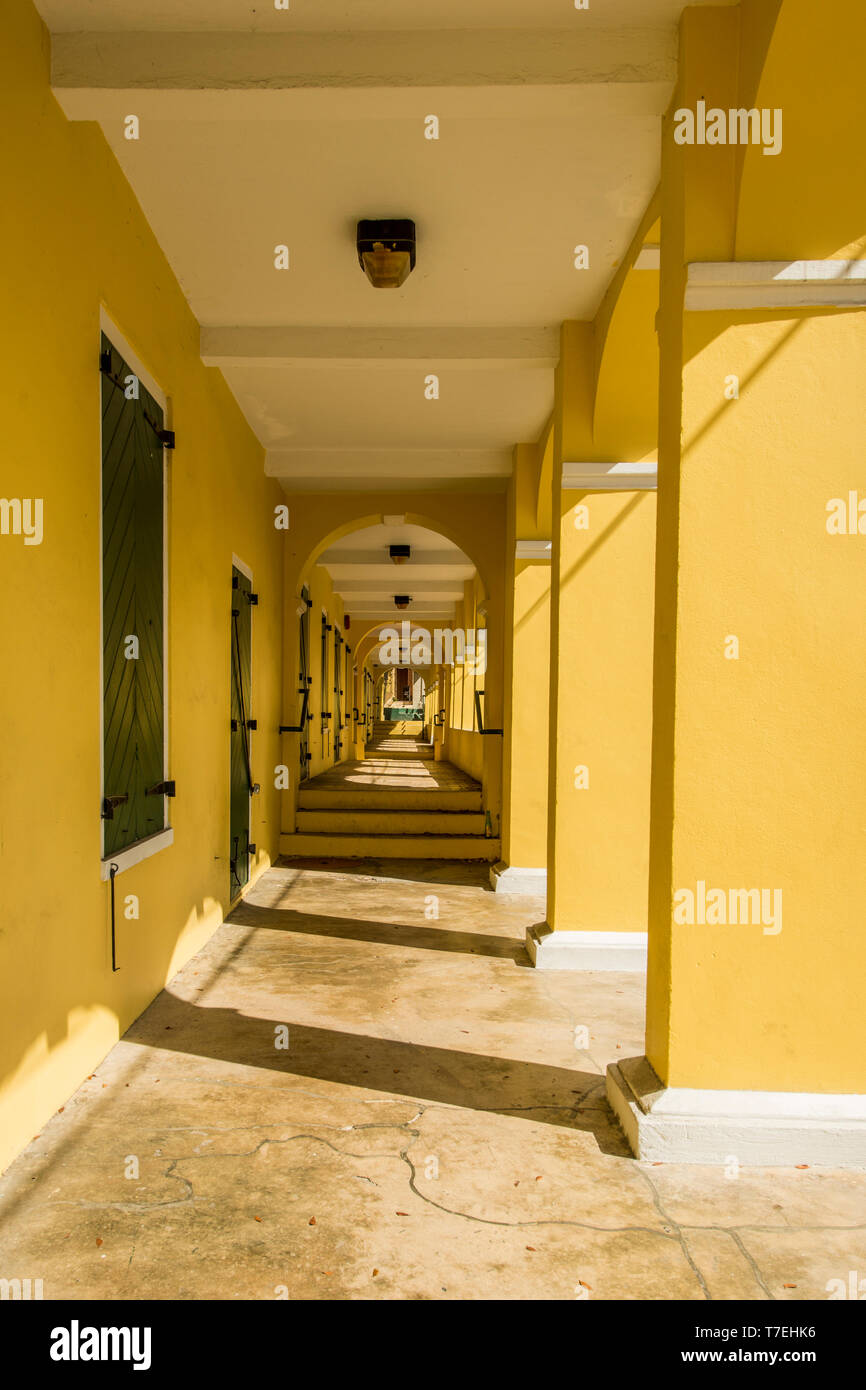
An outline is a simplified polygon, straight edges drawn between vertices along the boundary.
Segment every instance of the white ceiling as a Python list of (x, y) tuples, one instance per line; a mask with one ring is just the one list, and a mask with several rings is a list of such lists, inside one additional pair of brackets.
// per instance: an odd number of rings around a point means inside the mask
[[(343, 598), (345, 612), (358, 622), (381, 619), (393, 624), (404, 619), (453, 621), (456, 603), (463, 598), (464, 583), (476, 573), (472, 561), (457, 546), (440, 534), (416, 525), (389, 525), (381, 524), (354, 531), (337, 542), (319, 557), (318, 563), (330, 574), (336, 592)], [(395, 564), (388, 555), (391, 544), (409, 544), (411, 551), (409, 562)], [(412, 601), (408, 610), (396, 610), (394, 595), (409, 595)]]
[[(267, 470), (290, 487), (503, 486), (515, 443), (536, 439), (551, 411), (558, 328), (563, 319), (592, 318), (659, 179), (660, 120), (674, 83), (675, 31), (682, 0), (592, 0), (589, 11), (576, 11), (571, 0), (437, 0), (435, 7), (393, 0), (292, 0), (288, 13), (260, 0), (36, 0), (51, 30), (54, 91), (70, 118), (99, 121), (201, 325), (203, 360), (220, 368), (268, 455)], [(358, 266), (354, 242), (357, 219), (410, 216), (418, 234), (417, 268), (399, 290), (373, 290)], [(141, 117), (140, 140), (124, 139), (122, 118), (132, 111)], [(439, 141), (424, 139), (424, 118), (432, 112), (441, 120)], [(290, 270), (274, 269), (274, 247), (289, 246)], [(590, 247), (590, 269), (573, 268), (577, 244)], [(439, 400), (424, 399), (425, 378), (439, 377)], [(443, 32), (465, 31), (457, 44)]]

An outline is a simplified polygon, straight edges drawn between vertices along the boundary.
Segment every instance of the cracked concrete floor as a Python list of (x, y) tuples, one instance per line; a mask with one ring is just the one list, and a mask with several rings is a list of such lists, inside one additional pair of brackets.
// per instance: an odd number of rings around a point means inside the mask
[[(607, 1061), (642, 1053), (643, 980), (635, 975), (535, 973), (522, 948), (525, 926), (543, 916), (540, 902), (507, 902), (486, 890), (486, 865), (289, 860), (267, 873), (205, 947), (190, 961), (0, 1180), (0, 1273), (44, 1280), (45, 1298), (148, 1299), (390, 1298), (395, 1299), (823, 1299), (827, 1280), (866, 1270), (866, 1172), (744, 1169), (734, 1181), (718, 1169), (635, 1163), (603, 1098)], [(577, 1050), (575, 1028), (589, 1029), (589, 1049)]]

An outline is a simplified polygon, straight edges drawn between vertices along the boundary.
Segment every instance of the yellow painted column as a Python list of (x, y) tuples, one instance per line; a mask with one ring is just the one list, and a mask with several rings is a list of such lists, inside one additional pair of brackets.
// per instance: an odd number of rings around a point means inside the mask
[[(610, 1068), (607, 1091), (636, 1152), (642, 1157), (715, 1163), (862, 1164), (866, 1159), (866, 1018), (861, 995), (866, 959), (862, 904), (866, 898), (866, 744), (864, 740), (866, 596), (866, 423), (861, 402), (866, 366), (866, 310), (821, 307), (807, 283), (785, 304), (774, 266), (835, 254), (833, 279), (850, 275), (856, 248), (843, 247), (847, 229), (864, 223), (839, 202), (837, 241), (828, 232), (832, 211), (804, 195), (826, 156), (827, 136), (798, 121), (796, 87), (811, 64), (807, 22), (803, 24), (799, 74), (792, 54), (760, 93), (739, 90), (736, 10), (689, 11), (683, 26), (678, 111), (706, 98), (719, 107), (785, 108), (787, 146), (779, 158), (800, 161), (800, 189), (775, 223), (773, 210), (795, 173), (757, 150), (748, 154), (747, 180), (762, 203), (762, 260), (736, 265), (737, 211), (731, 200), (731, 150), (676, 144), (666, 121), (663, 160), (659, 505), (646, 1055)], [(848, 302), (866, 304), (866, 271), (861, 264)], [(717, 294), (696, 294), (709, 261)]]
[(550, 782), (548, 805), (548, 896), (546, 921), (528, 932), (527, 947), (538, 968), (640, 970), (645, 962), (651, 730), (653, 574), (655, 534), (655, 495), (643, 485), (653, 474), (621, 473), (623, 490), (610, 490), (610, 480), (575, 491), (593, 458), (591, 419), (593, 345), (592, 324), (565, 323), (556, 387), (551, 605)]
[(496, 892), (541, 897), (546, 892), (548, 769), (548, 699), (550, 623), (550, 536), (539, 533), (536, 504), (538, 447), (520, 444), (514, 451), (514, 470), (509, 484), (506, 540), (506, 610), (505, 614), (502, 860), (491, 868), (491, 885)]

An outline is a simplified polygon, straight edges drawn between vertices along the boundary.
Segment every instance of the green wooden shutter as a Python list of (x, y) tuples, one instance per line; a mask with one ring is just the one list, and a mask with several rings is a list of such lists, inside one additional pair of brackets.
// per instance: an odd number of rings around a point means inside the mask
[(230, 777), (230, 897), (234, 898), (249, 881), (249, 850), (250, 801), (252, 782), (248, 722), (250, 718), (251, 686), (251, 581), (233, 565), (230, 639), (231, 643), (231, 742)]
[[(147, 792), (164, 780), (164, 515), (163, 445), (156, 432), (163, 428), (163, 410), (139, 381), (137, 399), (127, 399), (123, 388), (132, 370), (103, 334), (102, 343), (103, 695), (104, 762), (103, 797), (128, 796), (104, 821), (104, 854), (106, 858), (163, 829), (165, 820), (163, 795)], [(138, 659), (126, 656), (130, 637), (138, 638)]]

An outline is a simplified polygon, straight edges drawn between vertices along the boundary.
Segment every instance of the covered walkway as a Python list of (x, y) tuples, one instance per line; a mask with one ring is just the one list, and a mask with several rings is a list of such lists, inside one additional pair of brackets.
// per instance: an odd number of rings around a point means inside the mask
[(643, 987), (635, 974), (537, 972), (530, 968), (521, 942), (539, 904), (514, 905), (486, 889), (484, 868), (467, 864), (374, 863), (279, 867), (268, 872), (12, 1166), (0, 1184), (3, 1269), (41, 1272), (46, 1298), (197, 1299), (351, 1298), (422, 1299), (812, 1299), (825, 1297), (826, 1280), (866, 1265), (866, 1173), (747, 1169), (734, 1181), (722, 1169), (634, 1162), (604, 1100), (604, 1067), (642, 1045)]

